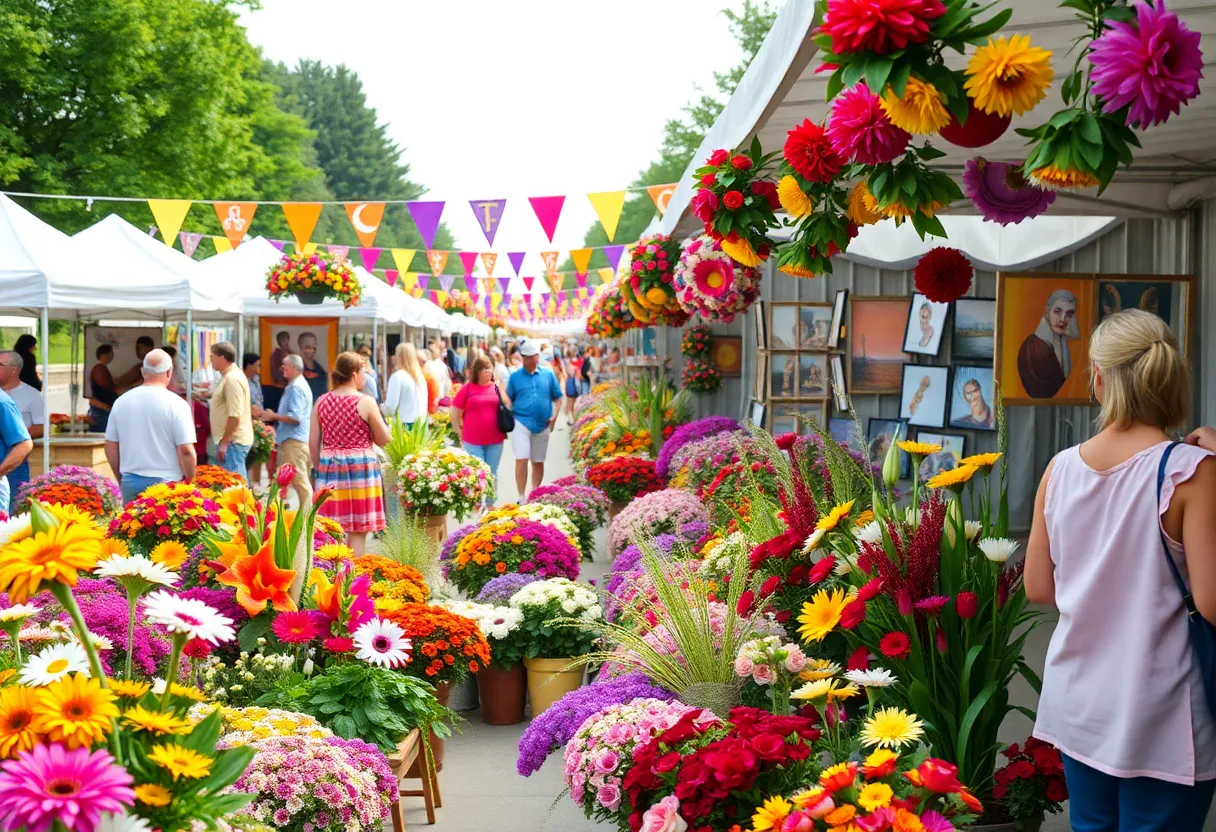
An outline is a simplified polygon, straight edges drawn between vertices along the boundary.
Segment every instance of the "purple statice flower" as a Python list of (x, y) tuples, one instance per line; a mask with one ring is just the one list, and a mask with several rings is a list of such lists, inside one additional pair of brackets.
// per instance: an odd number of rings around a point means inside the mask
[(613, 520), (608, 529), (608, 550), (610, 555), (619, 554), (630, 542), (634, 535), (651, 536), (674, 533), (687, 523), (708, 522), (709, 518), (706, 506), (691, 492), (681, 489), (666, 489), (648, 494), (631, 501)]
[(741, 430), (739, 423), (732, 418), (720, 416), (711, 416), (681, 425), (664, 441), (656, 462), (656, 472), (658, 476), (665, 479), (670, 475), (672, 462), (677, 452), (688, 443), (699, 440), (718, 433), (731, 433)]
[[(106, 579), (81, 578), (74, 589), (73, 594), (90, 633), (108, 638), (114, 644), (114, 650), (100, 652), (103, 667), (108, 674), (125, 663), (129, 607), (125, 592), (116, 582)], [(155, 676), (167, 659), (170, 652), (170, 641), (161, 628), (137, 626), (134, 632), (132, 658), (134, 670), (147, 677)], [(69, 616), (50, 597), (48, 592), (42, 611), (34, 620), (47, 623), (57, 619), (70, 624)], [(142, 600), (137, 603), (136, 620), (141, 623), (145, 617)]]
[(499, 605), (505, 605), (514, 594), (526, 585), (539, 579), (535, 574), (507, 573), (491, 579), (486, 583), (477, 596), (476, 601), (480, 603)]
[(634, 673), (617, 677), (610, 681), (596, 683), (576, 690), (564, 696), (543, 713), (533, 719), (519, 740), (518, 774), (527, 777), (539, 770), (549, 755), (564, 748), (587, 718), (611, 706), (630, 702), (636, 698), (652, 698), (668, 701), (674, 700), (674, 694), (651, 684), (642, 674)]

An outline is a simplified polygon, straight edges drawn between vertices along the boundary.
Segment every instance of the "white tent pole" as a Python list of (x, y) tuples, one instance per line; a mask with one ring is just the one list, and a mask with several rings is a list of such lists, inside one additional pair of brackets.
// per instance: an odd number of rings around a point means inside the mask
[[(379, 333), (378, 324), (378, 318), (373, 318), (373, 324), (371, 348), (373, 361), (378, 360), (379, 353), (378, 350), (378, 337)], [(383, 388), (383, 382), (377, 377), (377, 388)], [(379, 368), (376, 368), (378, 373)]]
[(237, 318), (237, 340), (236, 349), (239, 361), (243, 362), (243, 356), (245, 352), (245, 323), (243, 314), (239, 314)]
[(42, 390), (42, 403), (45, 420), (42, 444), (43, 448), (43, 474), (50, 471), (51, 450), (50, 445), (49, 394), (49, 310), (43, 306), (40, 317), (40, 337), (42, 373), (43, 377)]

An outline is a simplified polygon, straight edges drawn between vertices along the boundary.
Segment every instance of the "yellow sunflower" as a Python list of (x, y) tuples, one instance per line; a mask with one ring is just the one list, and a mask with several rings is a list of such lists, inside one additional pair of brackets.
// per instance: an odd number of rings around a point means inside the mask
[(171, 540), (160, 543), (151, 550), (150, 559), (154, 562), (159, 563), (172, 570), (178, 569), (184, 562), (189, 555), (189, 551), (181, 542)]
[(136, 706), (126, 711), (122, 717), (122, 722), (135, 729), (154, 734), (186, 734), (192, 730), (193, 724), (190, 720), (176, 717), (170, 713), (157, 711), (150, 711), (140, 706)]
[(847, 213), (848, 218), (859, 226), (871, 225), (880, 221), (885, 217), (878, 209), (877, 201), (869, 190), (866, 181), (860, 181), (852, 188), (848, 196)]
[(117, 697), (127, 699), (139, 699), (149, 692), (151, 685), (147, 683), (138, 681), (109, 679), (107, 682), (108, 689)]
[(926, 456), (940, 452), (942, 448), (941, 444), (925, 443), (909, 440), (900, 440), (897, 444), (900, 449), (909, 454), (921, 456)]
[(894, 796), (893, 789), (887, 784), (880, 782), (866, 784), (859, 792), (857, 801), (866, 811), (872, 812), (889, 805)]
[(104, 560), (112, 556), (127, 557), (130, 553), (128, 542), (118, 539), (106, 538), (101, 541), (100, 548), (99, 560)]
[(929, 135), (937, 133), (951, 121), (951, 113), (947, 110), (942, 94), (932, 85), (913, 76), (908, 79), (902, 98), (895, 95), (894, 91), (888, 88), (881, 102), (881, 106), (894, 125), (910, 133), (920, 135)]
[(740, 236), (733, 240), (729, 238), (721, 240), (721, 249), (737, 262), (745, 266), (753, 268), (758, 267), (763, 260), (748, 241)]
[(73, 505), (55, 503), (43, 505), (48, 511), (62, 523), (80, 524), (92, 527), (96, 526), (97, 518)]
[(150, 761), (169, 772), (175, 781), (180, 778), (197, 779), (207, 776), (210, 772), (213, 759), (195, 751), (176, 744), (163, 744), (154, 746), (148, 757)]
[(1101, 184), (1096, 177), (1077, 168), (1073, 167), (1062, 169), (1052, 164), (1037, 169), (1027, 174), (1027, 178), (1034, 184), (1041, 188), (1054, 191), (1076, 190), (1095, 187)]
[(803, 605), (801, 615), (797, 618), (801, 625), (798, 631), (803, 640), (809, 642), (819, 642), (834, 629), (839, 622), (844, 608), (849, 601), (843, 589), (836, 588), (831, 590), (822, 589)]
[(814, 200), (805, 193), (796, 178), (791, 175), (786, 175), (779, 180), (777, 187), (777, 194), (782, 207), (793, 219), (799, 219), (811, 214), (815, 206)]
[(90, 679), (83, 674), (77, 673), (62, 678), (41, 689), (38, 693), (33, 729), (52, 742), (64, 742), (69, 749), (91, 746), (103, 740), (112, 728), (111, 719), (119, 715), (119, 710), (114, 701), (114, 693), (102, 687), (99, 679)]
[(839, 504), (831, 509), (827, 516), (820, 519), (816, 525), (816, 530), (826, 532), (830, 531), (836, 528), (840, 521), (847, 516), (855, 504), (855, 500), (851, 500), (847, 502)]
[(151, 807), (161, 807), (166, 806), (171, 802), (172, 793), (162, 785), (148, 783), (134, 786), (135, 797), (138, 802)]
[(14, 758), (18, 752), (32, 749), (38, 740), (38, 734), (33, 729), (37, 699), (37, 692), (33, 689), (18, 685), (0, 690), (0, 758)]
[(755, 812), (752, 819), (752, 826), (753, 832), (767, 832), (767, 830), (779, 830), (783, 821), (788, 817), (794, 806), (779, 795), (768, 798)]
[(990, 468), (1000, 459), (1002, 453), (982, 453), (965, 457), (959, 460), (959, 465), (971, 465), (982, 470)]
[(943, 488), (958, 491), (980, 470), (975, 465), (961, 465), (953, 469), (940, 472), (927, 482), (927, 486), (934, 489)]
[(0, 549), (0, 590), (8, 593), (10, 603), (16, 604), (23, 603), (39, 591), (43, 583), (64, 583), (74, 587), (80, 571), (89, 572), (95, 568), (100, 552), (101, 532), (90, 524), (61, 523), (43, 532), (39, 532), (16, 543), (11, 542)]
[(1010, 38), (990, 38), (987, 44), (978, 48), (968, 63), (964, 88), (978, 109), (986, 113), (1004, 117), (1028, 112), (1044, 99), (1054, 77), (1054, 71), (1051, 64), (1052, 52), (1032, 46), (1028, 36), (1015, 35)]
[(923, 724), (916, 716), (901, 708), (887, 707), (878, 709), (863, 724), (859, 737), (864, 746), (876, 746), (883, 748), (899, 749), (904, 745), (918, 742), (924, 735)]

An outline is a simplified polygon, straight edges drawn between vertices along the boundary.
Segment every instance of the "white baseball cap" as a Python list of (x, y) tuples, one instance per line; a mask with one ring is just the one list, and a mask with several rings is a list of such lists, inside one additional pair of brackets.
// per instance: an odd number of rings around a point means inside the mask
[(535, 340), (529, 339), (523, 341), (520, 345), (520, 354), (524, 357), (530, 357), (539, 355), (540, 351), (538, 343)]

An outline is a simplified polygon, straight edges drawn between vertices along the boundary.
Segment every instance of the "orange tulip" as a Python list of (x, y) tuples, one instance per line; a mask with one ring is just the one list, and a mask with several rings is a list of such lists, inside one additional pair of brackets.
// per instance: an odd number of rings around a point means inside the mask
[(290, 586), (295, 576), (294, 570), (280, 569), (275, 565), (272, 547), (266, 544), (255, 554), (237, 558), (228, 569), (216, 578), (219, 583), (236, 588), (236, 599), (253, 618), (264, 610), (268, 601), (276, 611), (291, 611), (297, 608), (289, 593)]

